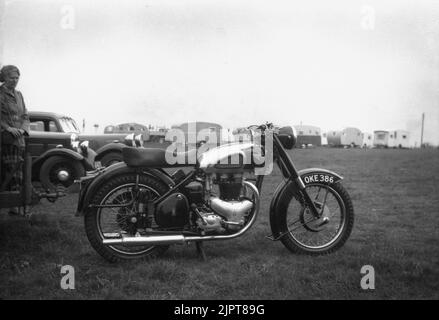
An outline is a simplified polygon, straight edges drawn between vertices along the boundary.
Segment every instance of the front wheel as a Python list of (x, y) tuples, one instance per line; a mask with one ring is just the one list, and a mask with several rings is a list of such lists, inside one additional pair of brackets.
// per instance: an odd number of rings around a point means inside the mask
[(317, 183), (313, 183), (306, 186), (306, 190), (319, 211), (319, 216), (315, 217), (311, 212), (305, 201), (299, 192), (287, 196), (286, 202), (284, 207), (276, 216), (276, 224), (279, 231), (281, 241), (291, 252), (314, 255), (327, 254), (335, 251), (341, 247), (346, 241), (350, 235), (353, 228), (354, 218), (354, 211), (352, 202), (349, 195), (343, 186), (339, 183), (328, 185)]

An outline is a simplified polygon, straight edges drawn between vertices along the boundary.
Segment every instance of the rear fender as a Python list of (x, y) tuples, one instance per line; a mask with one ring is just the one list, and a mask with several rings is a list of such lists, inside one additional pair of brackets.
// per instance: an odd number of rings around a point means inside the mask
[[(272, 231), (273, 237), (276, 238), (280, 235), (279, 228), (276, 222), (277, 221), (276, 216), (281, 213), (286, 211), (291, 200), (295, 193), (298, 189), (296, 180), (288, 179), (281, 182), (276, 189), (273, 196), (270, 206), (270, 224)], [(317, 168), (310, 168), (308, 169), (300, 170), (298, 174), (305, 186), (314, 183), (319, 183), (327, 185), (331, 185), (337, 183), (344, 178), (336, 173), (329, 170)]]
[(143, 168), (135, 168), (127, 166), (124, 162), (121, 162), (102, 169), (96, 173), (94, 177), (90, 176), (79, 179), (79, 182), (81, 186), (79, 194), (78, 204), (76, 216), (83, 215), (90, 202), (97, 191), (104, 184), (117, 176), (132, 173), (138, 173), (148, 175), (161, 181), (170, 187), (175, 185), (173, 179), (164, 171), (159, 169)]

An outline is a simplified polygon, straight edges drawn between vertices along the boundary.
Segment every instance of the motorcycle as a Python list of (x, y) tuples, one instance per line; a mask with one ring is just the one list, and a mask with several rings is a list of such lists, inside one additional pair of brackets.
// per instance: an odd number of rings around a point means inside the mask
[[(251, 138), (248, 142), (234, 142), (203, 150), (203, 145), (187, 151), (173, 152), (166, 149), (144, 148), (140, 145), (123, 148), (123, 161), (87, 174), (79, 180), (80, 188), (77, 215), (84, 216), (85, 231), (91, 246), (103, 257), (111, 262), (159, 255), (166, 251), (170, 245), (194, 242), (199, 250), (203, 241), (232, 239), (241, 236), (253, 226), (259, 213), (262, 186), (265, 174), (270, 172), (266, 166), (271, 152), (272, 163), (277, 164), (284, 178), (277, 187), (271, 200), (269, 215), (271, 233), (270, 240), (279, 241), (291, 252), (314, 255), (328, 254), (342, 247), (352, 231), (354, 220), (354, 209), (350, 196), (341, 183), (343, 178), (335, 172), (318, 168), (297, 170), (288, 152), (295, 145), (297, 137), (293, 127), (276, 127), (271, 124), (247, 127)], [(180, 167), (188, 167), (188, 163), (192, 163), (187, 173)], [(164, 169), (177, 169), (171, 175)], [(169, 161), (178, 158), (186, 161)]]

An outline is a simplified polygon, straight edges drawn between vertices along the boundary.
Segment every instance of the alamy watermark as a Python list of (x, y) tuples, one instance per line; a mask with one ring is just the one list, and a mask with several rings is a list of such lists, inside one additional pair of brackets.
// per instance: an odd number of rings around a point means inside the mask
[(375, 288), (375, 271), (373, 266), (369, 265), (365, 265), (360, 269), (361, 274), (365, 274), (364, 275), (361, 279), (360, 284), (362, 289), (365, 290), (374, 290)]
[[(165, 136), (165, 140), (172, 142), (166, 149), (165, 158), (167, 163), (171, 165), (195, 165), (198, 161), (201, 166), (206, 165), (255, 165), (255, 174), (260, 175), (269, 175), (273, 167), (273, 130), (249, 130), (244, 134), (238, 134), (233, 137), (227, 136), (229, 138), (223, 139), (223, 130), (214, 130), (207, 128), (196, 131), (196, 124), (188, 123), (188, 130), (172, 129), (167, 132)], [(187, 148), (195, 150), (197, 152), (188, 152)]]
[(63, 265), (60, 271), (61, 275), (63, 275), (60, 281), (60, 287), (64, 290), (74, 290), (75, 288), (75, 271), (73, 266), (69, 265)]

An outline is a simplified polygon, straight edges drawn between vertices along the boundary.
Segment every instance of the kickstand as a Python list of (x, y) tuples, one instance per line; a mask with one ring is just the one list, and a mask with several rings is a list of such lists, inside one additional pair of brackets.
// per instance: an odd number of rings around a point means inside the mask
[(205, 261), (207, 260), (203, 247), (203, 242), (201, 241), (197, 241), (196, 244), (196, 249), (198, 254), (204, 262)]

